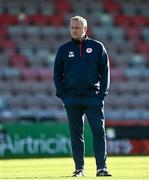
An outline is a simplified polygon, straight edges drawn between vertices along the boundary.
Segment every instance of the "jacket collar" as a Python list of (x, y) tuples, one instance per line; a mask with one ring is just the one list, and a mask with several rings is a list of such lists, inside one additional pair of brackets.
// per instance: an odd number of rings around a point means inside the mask
[(78, 44), (81, 44), (79, 43), (83, 42), (89, 38), (87, 37), (89, 36), (85, 35), (84, 39), (81, 41), (77, 39), (72, 38), (72, 42), (73, 41)]

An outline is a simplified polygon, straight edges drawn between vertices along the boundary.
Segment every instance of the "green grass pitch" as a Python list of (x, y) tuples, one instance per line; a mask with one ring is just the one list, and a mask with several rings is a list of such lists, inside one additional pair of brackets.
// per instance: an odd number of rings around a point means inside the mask
[[(21, 180), (28, 179), (28, 180), (35, 179), (50, 179), (65, 180), (74, 179), (75, 177), (71, 177), (71, 175), (74, 170), (73, 162), (72, 158), (45, 158), (41, 159), (30, 159), (0, 160), (0, 179), (6, 180), (5, 179)], [(83, 177), (76, 177), (77, 180), (78, 179), (85, 179), (92, 180), (96, 179), (105, 180), (109, 179), (114, 180), (149, 180), (149, 156), (141, 156), (115, 157), (111, 157), (110, 155), (107, 162), (109, 171), (111, 172), (113, 176), (111, 177), (95, 177), (96, 172), (95, 161), (93, 157), (86, 157), (85, 160), (85, 176)]]

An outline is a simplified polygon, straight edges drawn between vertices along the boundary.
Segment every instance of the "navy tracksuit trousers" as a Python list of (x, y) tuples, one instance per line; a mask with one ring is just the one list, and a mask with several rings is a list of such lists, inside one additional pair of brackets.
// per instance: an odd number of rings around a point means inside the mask
[(104, 107), (104, 102), (98, 97), (80, 98), (76, 98), (66, 97), (62, 100), (65, 106), (68, 118), (70, 133), (71, 138), (71, 142), (73, 157), (75, 164), (75, 168), (78, 169), (84, 169), (84, 124), (83, 115), (85, 114), (86, 116), (92, 132), (93, 138), (93, 146), (96, 162), (97, 169), (101, 169), (106, 167), (106, 158), (107, 154), (106, 149), (106, 143), (105, 128)]

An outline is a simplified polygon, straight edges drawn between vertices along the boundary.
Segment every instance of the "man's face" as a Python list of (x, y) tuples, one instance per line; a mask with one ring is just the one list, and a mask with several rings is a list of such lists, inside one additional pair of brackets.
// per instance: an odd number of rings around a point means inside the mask
[(81, 39), (85, 36), (87, 28), (88, 27), (83, 27), (83, 24), (78, 20), (71, 20), (70, 23), (70, 29), (71, 37), (78, 40), (83, 40)]

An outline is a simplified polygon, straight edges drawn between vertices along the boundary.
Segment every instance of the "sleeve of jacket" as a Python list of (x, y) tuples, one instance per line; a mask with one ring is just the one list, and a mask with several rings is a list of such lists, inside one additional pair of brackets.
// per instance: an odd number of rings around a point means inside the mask
[(64, 95), (64, 83), (63, 79), (64, 75), (64, 68), (63, 61), (62, 52), (61, 48), (59, 48), (57, 53), (56, 56), (54, 66), (54, 81), (56, 89), (56, 96), (60, 98), (62, 98)]
[(100, 66), (99, 71), (101, 80), (100, 78), (100, 90), (99, 95), (103, 101), (104, 99), (104, 97), (108, 94), (110, 83), (110, 68), (109, 59), (108, 55), (104, 46), (102, 44), (102, 55), (101, 55), (102, 57), (100, 62)]

